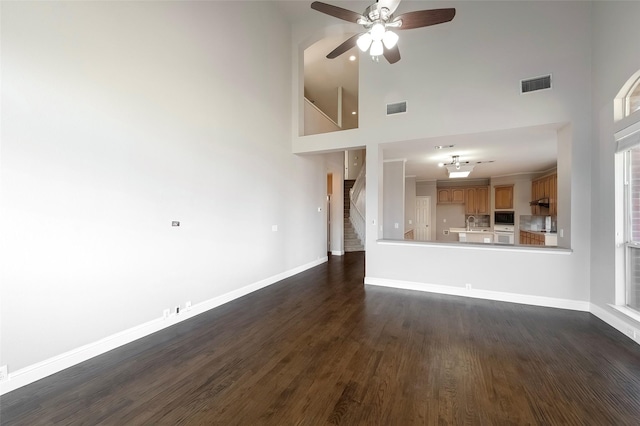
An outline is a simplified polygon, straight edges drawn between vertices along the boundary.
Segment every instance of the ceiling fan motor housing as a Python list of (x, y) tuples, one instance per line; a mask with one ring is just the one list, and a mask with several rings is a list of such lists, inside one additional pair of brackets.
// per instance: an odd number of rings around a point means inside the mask
[(389, 13), (389, 9), (385, 7), (381, 7), (377, 2), (368, 7), (363, 14), (369, 21), (368, 23), (364, 23), (363, 25), (371, 25), (377, 21), (381, 21), (385, 23), (393, 16)]

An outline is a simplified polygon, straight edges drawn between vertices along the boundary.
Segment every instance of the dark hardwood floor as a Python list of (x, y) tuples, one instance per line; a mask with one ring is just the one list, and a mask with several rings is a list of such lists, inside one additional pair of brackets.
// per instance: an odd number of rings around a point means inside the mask
[(589, 313), (577, 312), (381, 288), (364, 288), (364, 253), (351, 253), (322, 265), (172, 327), (3, 396), (0, 403), (2, 425), (96, 424), (119, 425), (195, 424), (246, 425), (415, 425), (506, 424), (640, 425), (640, 347)]

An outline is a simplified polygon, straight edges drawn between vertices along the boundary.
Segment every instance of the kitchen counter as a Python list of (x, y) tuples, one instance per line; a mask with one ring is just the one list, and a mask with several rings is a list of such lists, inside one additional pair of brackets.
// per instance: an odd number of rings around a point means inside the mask
[(450, 228), (449, 231), (453, 233), (458, 233), (458, 242), (470, 242), (477, 243), (492, 244), (494, 240), (494, 231), (490, 228), (473, 228), (473, 227), (468, 230), (465, 228)]
[(493, 234), (494, 231), (490, 228), (473, 228), (473, 227), (468, 230), (465, 228), (449, 228), (450, 233), (489, 233)]

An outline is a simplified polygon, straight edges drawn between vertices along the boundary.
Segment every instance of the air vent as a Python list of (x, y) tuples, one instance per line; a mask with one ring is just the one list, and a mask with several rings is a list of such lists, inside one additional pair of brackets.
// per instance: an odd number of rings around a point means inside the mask
[(388, 104), (387, 105), (387, 115), (392, 115), (396, 114), (405, 113), (407, 112), (407, 103), (408, 102), (405, 101), (396, 103)]
[(551, 88), (551, 75), (545, 75), (547, 76), (538, 77), (530, 79), (522, 80), (521, 83), (521, 93), (527, 93), (535, 91), (543, 90)]

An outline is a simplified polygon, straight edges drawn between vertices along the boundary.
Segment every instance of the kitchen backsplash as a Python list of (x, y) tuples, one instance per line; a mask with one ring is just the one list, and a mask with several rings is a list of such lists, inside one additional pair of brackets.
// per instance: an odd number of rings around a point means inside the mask
[[(545, 226), (545, 220), (547, 216), (520, 215), (519, 220), (519, 230), (538, 231), (546, 231)], [(551, 218), (551, 232), (556, 232), (557, 226), (557, 219), (554, 215)]]
[[(475, 225), (473, 221), (471, 226), (477, 227), (488, 228), (491, 226), (490, 221), (490, 216), (488, 215), (471, 215), (475, 217)], [(470, 215), (465, 215), (465, 224), (467, 220)]]

